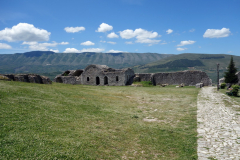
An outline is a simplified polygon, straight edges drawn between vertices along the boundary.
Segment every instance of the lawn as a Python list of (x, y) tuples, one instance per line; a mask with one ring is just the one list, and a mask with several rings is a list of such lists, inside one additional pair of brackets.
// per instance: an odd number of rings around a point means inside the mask
[(196, 117), (197, 105), (197, 96), (199, 89), (192, 87), (175, 88), (175, 86), (159, 87), (101, 86), (71, 85), (55, 83), (49, 85), (7, 81), (0, 81), (0, 159), (182, 159), (197, 159), (197, 121)]

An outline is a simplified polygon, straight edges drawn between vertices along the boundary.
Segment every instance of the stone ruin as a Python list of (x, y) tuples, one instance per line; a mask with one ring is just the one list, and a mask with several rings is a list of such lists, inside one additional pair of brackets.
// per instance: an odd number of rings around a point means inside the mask
[(194, 86), (199, 83), (202, 83), (202, 86), (208, 86), (212, 85), (212, 81), (205, 72), (199, 71), (178, 71), (180, 72), (161, 73), (136, 73), (134, 79), (136, 81), (150, 81), (154, 84), (152, 85), (160, 85), (165, 84), (176, 85), (183, 84), (186, 86)]
[(2, 75), (1, 73), (0, 78), (1, 76), (0, 80), (15, 81), (25, 82), (32, 83), (47, 84), (52, 84), (52, 82), (48, 77), (35, 74), (4, 74)]
[(75, 84), (94, 85), (105, 85), (118, 86), (131, 85), (133, 82), (134, 72), (133, 70), (129, 68), (125, 69), (114, 69), (109, 67), (105, 65), (89, 65), (83, 70), (68, 70), (64, 72), (60, 75), (57, 75), (54, 80), (55, 82), (69, 84)]
[(209, 86), (212, 85), (212, 81), (205, 72), (199, 71), (184, 71), (168, 73), (137, 73), (135, 74), (133, 70), (129, 68), (125, 69), (116, 69), (110, 68), (105, 65), (89, 65), (84, 70), (78, 69), (80, 70), (68, 70), (59, 75), (55, 77), (54, 81), (59, 83), (72, 84), (96, 85), (105, 85), (118, 86), (131, 85), (135, 81), (151, 81), (155, 85), (160, 85), (164, 84), (175, 85), (183, 84), (186, 86), (194, 86), (198, 83), (197, 87)]

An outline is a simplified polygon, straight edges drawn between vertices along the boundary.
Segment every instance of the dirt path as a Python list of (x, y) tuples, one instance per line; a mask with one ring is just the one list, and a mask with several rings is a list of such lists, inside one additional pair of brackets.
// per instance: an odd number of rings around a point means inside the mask
[[(197, 114), (198, 130), (198, 156), (199, 160), (206, 159), (233, 159), (240, 160), (240, 112), (238, 112), (234, 109), (240, 107), (239, 104), (226, 95), (223, 94), (216, 91), (216, 88), (212, 87), (205, 87), (201, 89), (201, 90), (198, 96), (198, 100), (197, 105), (198, 109)], [(227, 106), (224, 104), (228, 104)]]

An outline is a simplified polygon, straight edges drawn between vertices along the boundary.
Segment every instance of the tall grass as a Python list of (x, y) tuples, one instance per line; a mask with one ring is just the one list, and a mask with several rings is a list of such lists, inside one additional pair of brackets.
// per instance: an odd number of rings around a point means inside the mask
[(161, 88), (157, 87), (130, 87), (98, 86), (70, 85), (54, 83), (51, 85), (35, 84), (9, 81), (0, 81), (0, 159), (182, 159), (197, 159), (197, 138), (196, 105), (197, 95), (199, 90), (193, 87), (186, 87), (182, 88), (168, 87)]

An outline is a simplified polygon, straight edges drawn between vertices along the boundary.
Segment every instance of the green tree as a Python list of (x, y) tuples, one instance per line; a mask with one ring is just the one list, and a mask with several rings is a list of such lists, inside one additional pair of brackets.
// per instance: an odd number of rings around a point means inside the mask
[(231, 83), (233, 84), (238, 82), (238, 76), (236, 75), (237, 69), (235, 66), (233, 59), (233, 58), (232, 56), (228, 67), (227, 72), (226, 71), (224, 76), (225, 78), (225, 83)]

